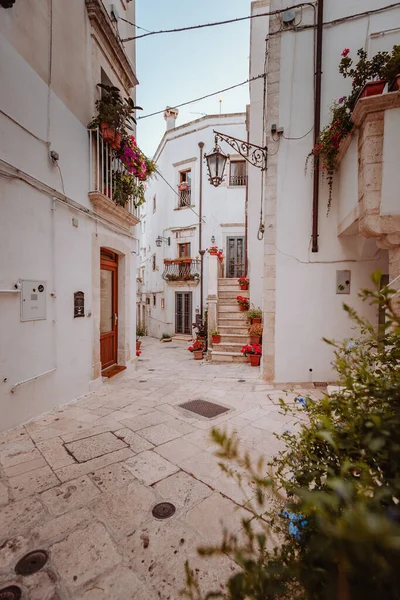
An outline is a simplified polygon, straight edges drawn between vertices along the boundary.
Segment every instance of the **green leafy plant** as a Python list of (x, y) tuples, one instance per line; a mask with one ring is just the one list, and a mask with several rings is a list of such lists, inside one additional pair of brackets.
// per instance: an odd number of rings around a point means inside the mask
[(136, 106), (131, 98), (122, 98), (119, 88), (115, 86), (111, 86), (100, 83), (96, 85), (102, 90), (101, 98), (95, 102), (97, 114), (92, 120), (88, 127), (92, 128), (100, 126), (102, 123), (106, 123), (116, 131), (121, 134), (127, 134), (127, 129), (133, 129), (131, 124), (136, 124), (136, 120), (133, 113), (137, 110), (143, 110), (142, 107)]
[(143, 182), (137, 181), (136, 177), (128, 172), (114, 171), (113, 174), (113, 200), (119, 205), (125, 207), (131, 197), (136, 208), (140, 206), (145, 202), (145, 186)]
[(400, 45), (393, 45), (392, 53), (384, 68), (383, 73), (383, 78), (387, 80), (391, 84), (398, 74), (400, 74)]
[(162, 340), (171, 339), (171, 335), (167, 333), (163, 333), (160, 339)]
[(251, 308), (247, 311), (247, 318), (250, 322), (253, 319), (261, 319), (262, 317), (262, 310), (259, 308), (255, 308), (253, 304), (253, 307)]
[(213, 336), (220, 335), (219, 331), (216, 329), (214, 329), (209, 332), (211, 336)]
[[(300, 396), (291, 403), (281, 400), (281, 411), (293, 418), (296, 430), (277, 435), (285, 447), (271, 461), (261, 459), (255, 465), (247, 452), (243, 452), (236, 437), (214, 430), (213, 439), (218, 445), (222, 469), (241, 486), (248, 482), (255, 493), (254, 500), (246, 503), (249, 518), (244, 520), (240, 536), (225, 534), (220, 547), (200, 549), (202, 556), (229, 555), (235, 562), (238, 570), (228, 578), (224, 589), (203, 595), (195, 574), (186, 563), (187, 586), (182, 595), (192, 600), (223, 598), (227, 600), (372, 600), (398, 600), (400, 595), (400, 321), (392, 291), (386, 288), (380, 291), (362, 291), (363, 299), (384, 308), (387, 320), (380, 332), (347, 305), (345, 309), (359, 332), (359, 338), (341, 343), (328, 341), (334, 348), (339, 387), (336, 392), (319, 400)], [(376, 273), (374, 277), (379, 289), (380, 274)]]
[(141, 326), (137, 326), (136, 329), (136, 341), (140, 341), (138, 340), (146, 335), (146, 331), (144, 327)]

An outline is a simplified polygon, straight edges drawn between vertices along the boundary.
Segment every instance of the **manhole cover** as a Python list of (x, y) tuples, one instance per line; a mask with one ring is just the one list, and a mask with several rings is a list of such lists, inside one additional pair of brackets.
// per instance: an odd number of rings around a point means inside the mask
[(176, 510), (175, 506), (171, 503), (167, 502), (163, 502), (154, 506), (154, 507), (152, 511), (153, 516), (158, 519), (166, 519), (170, 517), (174, 514)]
[(0, 600), (20, 600), (21, 596), (21, 590), (19, 587), (15, 586), (10, 586), (0, 590)]
[(37, 550), (31, 552), (27, 554), (19, 560), (15, 568), (15, 572), (20, 575), (29, 575), (37, 572), (43, 568), (47, 562), (48, 556), (46, 552), (42, 550)]
[(326, 388), (328, 384), (327, 382), (315, 382), (313, 383), (315, 388)]
[(240, 383), (245, 382), (247, 381), (244, 379), (238, 379), (238, 382), (242, 382)]
[(229, 409), (220, 405), (203, 400), (197, 399), (199, 400), (193, 400), (180, 405), (180, 407), (195, 413), (201, 416), (208, 418), (212, 418), (216, 416), (220, 415), (228, 411)]

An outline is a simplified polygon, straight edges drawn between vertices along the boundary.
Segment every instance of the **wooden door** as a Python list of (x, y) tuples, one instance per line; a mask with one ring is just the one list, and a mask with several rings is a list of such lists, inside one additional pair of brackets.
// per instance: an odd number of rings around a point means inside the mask
[(192, 335), (192, 292), (176, 292), (175, 297), (175, 332), (178, 334)]
[(117, 363), (118, 333), (118, 256), (114, 253), (106, 249), (101, 249), (100, 292), (100, 357), (103, 370)]
[(238, 278), (245, 275), (245, 258), (244, 237), (227, 237), (227, 260), (226, 258), (227, 271), (226, 276), (229, 278)]

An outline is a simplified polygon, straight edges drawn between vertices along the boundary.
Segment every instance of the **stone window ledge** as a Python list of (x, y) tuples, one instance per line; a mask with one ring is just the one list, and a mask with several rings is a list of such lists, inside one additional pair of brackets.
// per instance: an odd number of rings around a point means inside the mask
[(119, 226), (129, 230), (129, 227), (137, 225), (140, 221), (140, 219), (121, 206), (116, 204), (102, 193), (98, 192), (90, 192), (88, 195), (94, 209), (95, 213)]

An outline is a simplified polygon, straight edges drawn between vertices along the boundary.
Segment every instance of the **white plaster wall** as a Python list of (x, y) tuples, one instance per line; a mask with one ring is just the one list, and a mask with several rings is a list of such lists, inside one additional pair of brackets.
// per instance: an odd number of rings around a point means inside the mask
[[(248, 206), (248, 274), (250, 278), (250, 301), (257, 307), (262, 307), (263, 283), (264, 242), (257, 239), (260, 220), (261, 201), (265, 210), (264, 195), (261, 184), (261, 170), (249, 165), (248, 172), (248, 193), (249, 197)], [(269, 27), (269, 17), (259, 17), (251, 20), (250, 28), (250, 78), (263, 74), (264, 70), (266, 39)], [(265, 138), (263, 141), (263, 97), (264, 79), (259, 79), (250, 83), (250, 99), (248, 133), (250, 142), (260, 146), (265, 145)], [(266, 13), (270, 4), (269, 0), (258, 0), (251, 3), (251, 15)]]
[(393, 109), (385, 112), (384, 136), (382, 186), (381, 209), (381, 214), (400, 214), (400, 180), (399, 157), (398, 153), (400, 132), (400, 109)]
[[(311, 367), (313, 380), (329, 380), (334, 378), (331, 363), (333, 356), (331, 348), (321, 341), (322, 337), (341, 339), (353, 335), (351, 324), (341, 307), (343, 301), (347, 302), (372, 320), (376, 320), (376, 309), (369, 307), (358, 299), (357, 294), (361, 287), (368, 287), (370, 274), (379, 267), (387, 273), (387, 258), (385, 252), (376, 250), (376, 256), (363, 254), (356, 239), (342, 239), (337, 237), (338, 209), (338, 182), (336, 178), (331, 213), (326, 216), (328, 190), (326, 183), (321, 183), (319, 230), (319, 253), (311, 253), (312, 195), (312, 172), (304, 173), (305, 160), (312, 147), (313, 139), (311, 134), (300, 140), (281, 139), (278, 158), (277, 182), (276, 287), (276, 318), (275, 333), (276, 381), (309, 381)], [(301, 137), (313, 127), (313, 32), (309, 31), (282, 33), (281, 72), (279, 112), (279, 126), (284, 127), (285, 137)], [(338, 66), (343, 48), (350, 47), (354, 53), (365, 44), (369, 31), (391, 27), (394, 19), (399, 17), (399, 11), (390, 11), (381, 15), (349, 21), (341, 25), (324, 29), (322, 111), (322, 127), (329, 121), (329, 107), (332, 101), (349, 92), (350, 82), (339, 75)], [(356, 1), (326, 0), (325, 21), (366, 10), (387, 4), (374, 0)], [(351, 295), (336, 295), (336, 270), (351, 269)], [(311, 20), (310, 9), (303, 9), (303, 24)], [(273, 8), (280, 8), (283, 2), (273, 2)]]
[(351, 213), (356, 211), (358, 204), (358, 134), (356, 133), (351, 141), (350, 145), (340, 165), (340, 169), (336, 176), (338, 185), (338, 224), (342, 223)]
[[(178, 258), (178, 243), (191, 242), (191, 258), (199, 257), (198, 217), (199, 207), (200, 157), (199, 141), (204, 143), (204, 154), (213, 148), (214, 140), (213, 128), (238, 138), (245, 139), (245, 114), (209, 116), (171, 130), (162, 140), (155, 155), (159, 170), (170, 185), (172, 189), (159, 177), (151, 181), (146, 193), (147, 202), (144, 211), (146, 223), (146, 233), (141, 235), (141, 264), (146, 270), (144, 289), (145, 293), (150, 296), (150, 304), (147, 308), (149, 334), (159, 338), (163, 332), (173, 333), (175, 329), (175, 291), (193, 291), (193, 322), (197, 311), (200, 311), (200, 284), (195, 287), (182, 285), (177, 287), (168, 284), (161, 278), (164, 267), (163, 258)], [(203, 162), (203, 224), (202, 247), (206, 250), (211, 244), (211, 237), (215, 235), (215, 243), (226, 251), (226, 239), (228, 235), (244, 235), (245, 209), (245, 187), (229, 187), (226, 180), (218, 189), (211, 186), (208, 181), (206, 164)], [(173, 190), (177, 190), (179, 179), (179, 170), (192, 169), (192, 208), (177, 209), (178, 197)], [(203, 296), (205, 310), (207, 297), (208, 253), (204, 257), (204, 281)], [(192, 229), (192, 235), (186, 239), (177, 239), (173, 229), (182, 227)], [(171, 238), (171, 247), (165, 243), (158, 249), (154, 243), (158, 235)], [(155, 253), (158, 270), (153, 271), (151, 257)], [(156, 193), (157, 209), (153, 214), (153, 197)], [(224, 152), (228, 154), (231, 149), (226, 144), (222, 144)], [(153, 307), (153, 294), (157, 295), (157, 307)], [(165, 308), (161, 310), (161, 298), (165, 299)], [(142, 249), (146, 247), (146, 258)]]
[[(129, 347), (134, 349), (135, 334), (136, 264), (136, 241), (119, 234), (79, 211), (69, 208), (42, 191), (14, 178), (5, 177), (0, 174), (0, 203), (1, 207), (0, 234), (3, 251), (0, 258), (0, 289), (12, 289), (18, 279), (37, 279), (47, 281), (47, 319), (40, 321), (20, 322), (20, 294), (0, 293), (0, 430), (5, 430), (77, 398), (90, 390), (93, 370), (93, 347), (98, 341), (94, 336), (93, 313), (97, 302), (92, 283), (92, 239), (98, 235), (108, 239), (110, 247), (127, 247), (123, 259), (126, 273), (130, 273), (130, 288), (127, 292), (125, 312), (130, 320)], [(48, 95), (48, 88), (44, 80), (0, 32), (0, 108), (7, 116), (0, 114), (0, 172), (12, 172), (8, 164), (37, 179), (39, 188), (44, 184), (86, 208), (92, 208), (88, 198), (89, 184), (89, 146), (86, 125), (80, 118), (81, 112), (92, 115), (92, 96), (82, 96), (83, 109), (76, 115), (53, 92)], [(73, 295), (77, 290), (85, 293), (85, 318), (73, 319)], [(15, 384), (54, 369), (51, 373), (18, 387), (13, 395), (10, 391)], [(92, 77), (92, 65), (88, 62), (85, 75), (88, 85), (94, 88), (96, 81)], [(59, 170), (49, 161), (49, 149), (59, 152)], [(78, 218), (78, 227), (73, 226), (72, 217)]]

